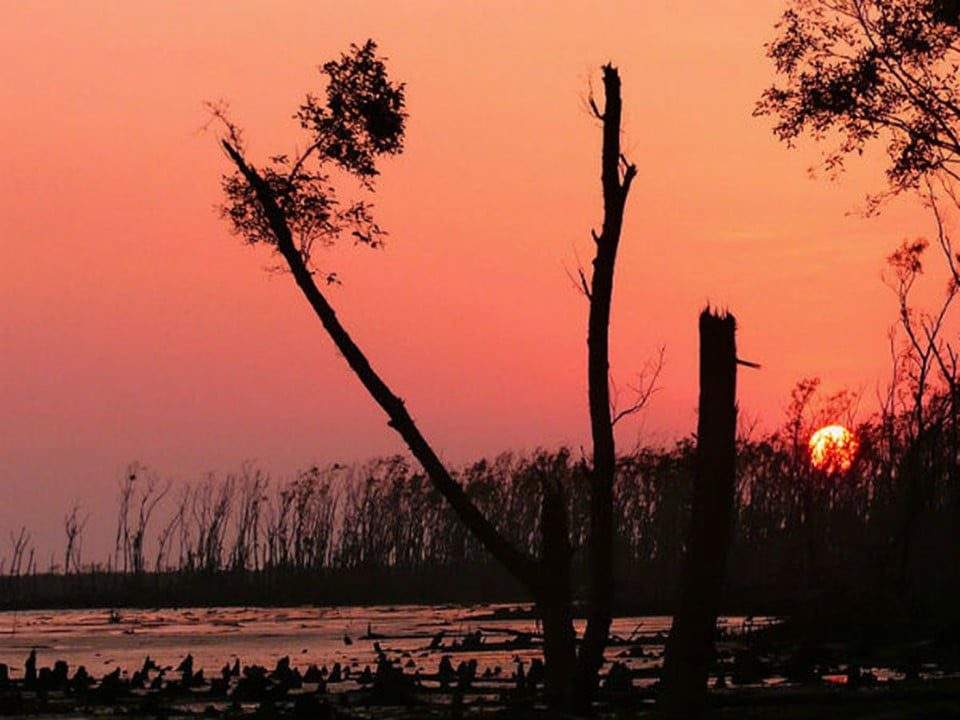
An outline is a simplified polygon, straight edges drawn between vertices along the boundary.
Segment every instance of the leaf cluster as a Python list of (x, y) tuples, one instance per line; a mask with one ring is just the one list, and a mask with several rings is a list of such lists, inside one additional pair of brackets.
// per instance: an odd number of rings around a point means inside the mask
[(889, 158), (887, 173), (893, 193), (917, 188), (923, 178), (942, 173), (954, 179), (960, 156), (960, 44), (960, 2), (953, 0), (793, 0), (776, 27), (778, 35), (765, 49), (774, 64), (780, 81), (765, 89), (753, 114), (775, 118), (774, 134), (789, 144), (804, 135), (833, 142), (824, 159), (828, 169), (842, 169), (845, 156), (862, 153), (869, 142), (882, 139)]
[[(359, 46), (355, 44), (337, 60), (325, 63), (320, 69), (326, 80), (325, 92), (320, 96), (308, 95), (294, 116), (308, 136), (307, 148), (294, 154), (275, 154), (258, 171), (287, 222), (301, 255), (309, 265), (315, 249), (332, 246), (345, 236), (364, 246), (380, 248), (386, 232), (374, 221), (369, 196), (373, 191), (378, 157), (402, 153), (406, 120), (404, 84), (392, 82), (372, 39)], [(239, 171), (224, 175), (221, 181), (225, 201), (219, 210), (230, 223), (233, 232), (252, 244), (276, 245), (276, 238), (254, 187)], [(226, 127), (231, 145), (243, 153), (240, 132), (227, 117), (223, 107), (211, 106), (212, 115)], [(340, 198), (341, 183), (334, 180), (355, 180), (359, 197), (347, 201)], [(326, 272), (326, 282), (337, 282), (336, 273)]]

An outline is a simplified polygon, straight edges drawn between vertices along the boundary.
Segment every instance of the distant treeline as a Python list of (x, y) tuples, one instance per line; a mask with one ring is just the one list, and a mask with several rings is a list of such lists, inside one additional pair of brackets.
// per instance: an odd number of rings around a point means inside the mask
[[(32, 606), (424, 602), (520, 599), (519, 588), (490, 559), (415, 465), (402, 456), (359, 465), (312, 468), (280, 483), (251, 465), (236, 474), (175, 487), (136, 465), (119, 485), (115, 551), (107, 562), (99, 565), (81, 563), (84, 518), (76, 506), (66, 517), (63, 564), (39, 570), (28, 531), (11, 534), (11, 547), (0, 563), (0, 606), (10, 609)], [(938, 612), (954, 607), (960, 583), (960, 497), (956, 409), (950, 395), (932, 395), (922, 413), (885, 413), (855, 428), (861, 448), (850, 470), (829, 474), (811, 467), (806, 440), (818, 420), (849, 413), (856, 400), (843, 392), (813, 410), (816, 381), (797, 385), (784, 428), (762, 437), (745, 437), (739, 442), (738, 505), (727, 587), (727, 611), (786, 612), (823, 605), (889, 602), (911, 611)], [(694, 440), (685, 440), (665, 449), (643, 448), (620, 458), (616, 486), (618, 600), (622, 607), (650, 611), (670, 611), (681, 561), (690, 496)], [(507, 454), (461, 467), (457, 476), (473, 500), (516, 545), (536, 555), (542, 488), (545, 479), (561, 479), (571, 511), (570, 538), (577, 549), (586, 539), (588, 462), (563, 449), (522, 455)], [(575, 580), (582, 589), (583, 579), (578, 566)]]

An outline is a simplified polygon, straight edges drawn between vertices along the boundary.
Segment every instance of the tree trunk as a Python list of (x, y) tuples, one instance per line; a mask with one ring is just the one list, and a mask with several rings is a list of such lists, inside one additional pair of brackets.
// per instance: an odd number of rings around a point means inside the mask
[(546, 695), (548, 703), (553, 708), (568, 710), (572, 709), (574, 685), (571, 681), (576, 667), (576, 635), (572, 620), (571, 569), (572, 550), (569, 539), (567, 506), (559, 479), (546, 478), (543, 484), (541, 519), (541, 552), (544, 574), (542, 587), (536, 600), (543, 627)]
[(340, 322), (335, 312), (315, 283), (313, 275), (295, 245), (283, 212), (277, 204), (270, 189), (257, 172), (247, 164), (240, 153), (228, 141), (223, 141), (223, 146), (242, 174), (254, 189), (277, 241), (277, 249), (287, 262), (297, 284), (335, 345), (371, 396), (388, 416), (388, 424), (401, 436), (411, 453), (420, 463), (432, 483), (451, 505), (461, 521), (480, 541), (484, 546), (513, 576), (530, 589), (536, 584), (536, 562), (522, 553), (506, 540), (472, 502), (450, 473), (424, 437), (408, 412), (402, 399), (395, 395), (371, 365), (368, 359)]
[(918, 617), (920, 610), (916, 578), (917, 562), (917, 548), (923, 502), (923, 490), (920, 483), (925, 474), (923, 458), (923, 444), (926, 440), (924, 431), (921, 429), (908, 447), (903, 465), (905, 469), (903, 475), (906, 479), (904, 486), (905, 499), (903, 503), (897, 576), (897, 589), (905, 611), (912, 617)]
[(594, 112), (603, 124), (601, 170), (604, 210), (603, 226), (599, 235), (594, 233), (596, 248), (589, 294), (590, 306), (588, 324), (588, 377), (593, 459), (591, 482), (589, 555), (590, 570), (589, 612), (578, 664), (577, 711), (588, 712), (594, 697), (611, 624), (614, 583), (613, 576), (613, 490), (616, 461), (609, 383), (609, 331), (615, 266), (626, 201), (637, 168), (624, 159), (620, 147), (622, 103), (620, 78), (617, 69), (608, 64), (603, 67), (605, 105), (602, 115), (594, 105)]
[(572, 623), (570, 576), (571, 553), (566, 516), (566, 506), (559, 488), (544, 486), (543, 511), (543, 556), (539, 561), (524, 554), (508, 541), (471, 501), (423, 436), (400, 398), (395, 395), (372, 367), (364, 354), (352, 339), (315, 283), (313, 276), (295, 245), (288, 225), (269, 188), (254, 168), (250, 167), (236, 148), (224, 140), (223, 146), (241, 173), (254, 189), (277, 241), (277, 249), (286, 261), (300, 289), (336, 346), (369, 393), (388, 416), (389, 424), (402, 438), (412, 454), (421, 464), (431, 482), (450, 504), (461, 521), (508, 571), (525, 586), (535, 600), (543, 622), (548, 693), (554, 709), (570, 710), (575, 663), (575, 629)]
[(730, 314), (714, 315), (708, 308), (700, 315), (700, 399), (693, 503), (679, 609), (675, 616), (666, 648), (661, 699), (665, 717), (687, 720), (701, 718), (705, 707), (709, 666), (714, 656), (714, 636), (732, 529), (735, 489), (736, 379), (735, 319)]

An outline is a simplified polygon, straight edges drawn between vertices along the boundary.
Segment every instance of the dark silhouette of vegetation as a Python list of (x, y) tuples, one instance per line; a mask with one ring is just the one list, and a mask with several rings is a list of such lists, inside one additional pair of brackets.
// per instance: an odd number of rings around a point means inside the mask
[(80, 572), (82, 567), (82, 535), (90, 515), (79, 518), (80, 508), (76, 503), (64, 519), (64, 529), (66, 536), (66, 542), (63, 567), (64, 573), (69, 574), (71, 569), (75, 572)]
[[(902, 479), (899, 528), (894, 536), (899, 544), (899, 558), (892, 563), (899, 574), (900, 592), (911, 606), (920, 603), (914, 569), (921, 554), (924, 510), (937, 494), (935, 475), (928, 471), (943, 443), (956, 453), (957, 349), (944, 330), (959, 288), (958, 256), (944, 225), (942, 205), (960, 206), (956, 185), (960, 155), (960, 81), (957, 73), (960, 51), (960, 5), (950, 0), (793, 0), (777, 27), (778, 37), (766, 47), (781, 81), (765, 90), (754, 113), (775, 118), (775, 134), (790, 145), (803, 135), (831, 144), (824, 161), (830, 170), (840, 170), (848, 156), (862, 154), (871, 144), (883, 143), (887, 154), (888, 189), (868, 198), (868, 210), (878, 212), (885, 198), (906, 192), (917, 192), (930, 209), (936, 228), (936, 239), (951, 276), (941, 304), (928, 312), (912, 306), (911, 292), (922, 271), (921, 258), (929, 243), (924, 238), (907, 240), (890, 256), (885, 280), (897, 296), (903, 342), (890, 333), (894, 369), (890, 392), (880, 398), (886, 418), (903, 418), (902, 438), (884, 437), (888, 446), (902, 439), (906, 447), (890, 449), (898, 456), (895, 475)], [(960, 564), (960, 525), (958, 521), (949, 546), (953, 565)], [(955, 463), (950, 461), (947, 482), (957, 486)], [(953, 511), (960, 516), (960, 504)]]
[[(778, 672), (808, 683), (841, 668), (851, 689), (877, 679), (854, 662), (881, 641), (901, 648), (895, 665), (909, 681), (898, 702), (916, 700), (919, 661), (906, 656), (920, 637), (935, 637), (956, 622), (960, 572), (938, 552), (957, 531), (956, 447), (942, 440), (956, 436), (956, 417), (942, 389), (927, 396), (923, 413), (936, 435), (916, 436), (914, 407), (853, 424), (857, 398), (845, 392), (818, 401), (816, 379), (797, 383), (783, 428), (767, 436), (735, 438), (733, 318), (711, 318), (728, 331), (726, 350), (703, 350), (719, 366), (715, 398), (706, 376), (697, 439), (668, 448), (642, 448), (617, 458), (614, 487), (614, 573), (622, 592), (611, 601), (611, 612), (662, 613), (680, 605), (668, 644), (663, 694), (668, 715), (695, 718), (705, 705), (708, 674), (746, 685)], [(225, 478), (208, 477), (196, 486), (184, 486), (171, 503), (174, 519), (157, 529), (157, 545), (166, 536), (180, 565), (157, 567), (157, 573), (108, 572), (89, 565), (83, 573), (37, 574), (35, 565), (0, 580), (0, 606), (140, 605), (487, 601), (517, 599), (527, 589), (499, 568), (424, 473), (405, 457), (393, 457), (358, 466), (313, 468), (279, 483), (250, 465)], [(509, 542), (531, 555), (540, 549), (545, 564), (552, 561), (550, 537), (567, 535), (573, 547), (587, 547), (592, 508), (590, 464), (561, 450), (522, 456), (505, 455), (452, 470), (452, 477)], [(791, 618), (775, 652), (782, 658), (772, 668), (752, 645), (732, 657), (713, 657), (715, 619), (720, 612), (783, 614)], [(852, 464), (816, 470), (808, 460), (807, 437), (826, 418), (843, 420), (856, 429), (862, 448)], [(622, 703), (633, 695), (633, 678), (653, 678), (659, 669), (628, 670), (616, 660), (603, 677), (601, 701)], [(593, 577), (587, 556), (574, 552), (572, 564), (560, 563), (573, 598), (589, 600)], [(916, 518), (916, 550), (906, 558), (915, 596), (905, 599), (900, 582), (902, 520), (907, 507)], [(890, 398), (916, 398), (915, 381), (908, 376), (889, 390)], [(923, 648), (940, 648), (936, 666), (950, 668), (952, 646), (923, 642)], [(845, 639), (842, 662), (817, 647)], [(757, 696), (721, 695), (718, 706), (758, 701)], [(18, 569), (30, 540), (23, 530), (14, 547)], [(544, 631), (532, 642), (546, 654), (549, 639)], [(569, 613), (590, 617), (589, 601)], [(922, 504), (910, 492), (914, 485), (925, 490)], [(819, 702), (833, 703), (836, 694), (819, 692)], [(810, 702), (809, 688), (789, 702)], [(729, 553), (723, 544), (732, 518)], [(905, 473), (922, 473), (922, 484)], [(633, 700), (654, 695), (643, 690)], [(729, 580), (720, 588), (725, 566)]]
[[(332, 244), (348, 233), (359, 243), (378, 248), (384, 233), (373, 220), (367, 200), (342, 205), (329, 173), (335, 171), (354, 180), (364, 192), (372, 192), (379, 158), (402, 152), (406, 117), (403, 85), (391, 82), (371, 40), (322, 67), (327, 83), (324, 100), (309, 95), (295, 116), (309, 137), (306, 149), (295, 157), (277, 155), (259, 170), (247, 159), (239, 130), (216, 106), (212, 110), (227, 130), (222, 146), (237, 170), (222, 180), (226, 203), (222, 211), (236, 233), (252, 244), (269, 244), (281, 258), (330, 338), (425, 472), (430, 482), (446, 498), (461, 522), (534, 599), (544, 625), (547, 695), (555, 707), (588, 709), (595, 690), (610, 627), (613, 597), (613, 490), (616, 461), (610, 391), (609, 328), (614, 272), (626, 201), (636, 170), (620, 150), (621, 116), (620, 75), (612, 65), (603, 66), (604, 110), (591, 98), (590, 107), (603, 126), (601, 165), (604, 214), (601, 232), (592, 234), (597, 247), (589, 287), (582, 271), (583, 289), (589, 300), (588, 349), (589, 404), (594, 451), (590, 477), (591, 506), (588, 538), (591, 581), (590, 610), (584, 638), (577, 654), (571, 608), (570, 569), (573, 549), (568, 536), (569, 523), (562, 487), (544, 478), (541, 485), (540, 547), (518, 548), (468, 496), (421, 432), (404, 403), (385, 382), (344, 327), (316, 281), (315, 246)], [(338, 279), (329, 269), (322, 274), (328, 283)]]
[(664, 658), (662, 703), (665, 716), (682, 720), (697, 720), (705, 710), (707, 682), (714, 651), (714, 641), (732, 528), (736, 483), (735, 477), (737, 412), (736, 401), (737, 360), (734, 317), (729, 314), (714, 314), (708, 308), (700, 315), (700, 395), (691, 510), (678, 609), (674, 616)]
[[(960, 568), (943, 549), (954, 547), (958, 520), (956, 418), (948, 388), (937, 384), (924, 401), (925, 423), (936, 431), (917, 435), (911, 381), (901, 374), (883, 396), (897, 398), (896, 413), (882, 410), (864, 422), (855, 422), (857, 396), (844, 392), (822, 397), (815, 379), (798, 383), (781, 428), (769, 434), (741, 436), (737, 442), (737, 485), (728, 572), (721, 603), (724, 612), (769, 613), (803, 616), (815, 612), (817, 622), (854, 607), (862, 617), (882, 612), (892, 623), (912, 612), (900, 591), (901, 531), (913, 473), (919, 474), (924, 501), (915, 505), (917, 536), (907, 564), (921, 618), (955, 618)], [(151, 583), (167, 588), (161, 596), (178, 605), (230, 598), (222, 589), (235, 582), (234, 598), (271, 603), (350, 601), (351, 577), (382, 578), (380, 596), (369, 579), (364, 600), (390, 602), (396, 599), (440, 600), (439, 591), (454, 593), (450, 585), (400, 588), (391, 578), (444, 575), (467, 587), (476, 578), (484, 599), (518, 599), (522, 586), (490, 568), (486, 549), (460, 522), (457, 514), (411, 458), (393, 457), (358, 465), (310, 468), (289, 479), (273, 478), (249, 464), (231, 476), (206, 478), (211, 498), (226, 495), (218, 566), (196, 559), (197, 537), (211, 535), (202, 509), (205, 494), (184, 483), (166, 496), (144, 544), (150, 557), (167, 534), (164, 558), (141, 588), (126, 582), (135, 574), (91, 561), (69, 576), (40, 574), (28, 529), (13, 534), (4, 552), (0, 599), (8, 607), (37, 605), (44, 582), (57, 586), (56, 599), (41, 604), (105, 604), (115, 591), (120, 604), (153, 605), (161, 602)], [(667, 448), (639, 448), (618, 456), (614, 490), (616, 606), (619, 610), (672, 612), (676, 603), (692, 504), (696, 447), (694, 440), (683, 440)], [(522, 455), (507, 454), (455, 468), (451, 473), (470, 499), (511, 543), (532, 555), (540, 549), (544, 479), (561, 488), (568, 508), (570, 546), (585, 549), (590, 530), (589, 464), (563, 449)], [(838, 419), (854, 429), (861, 447), (850, 469), (828, 473), (810, 466), (807, 442), (814, 428)], [(589, 585), (584, 552), (574, 552), (571, 576), (573, 599), (586, 598)], [(243, 487), (259, 486), (259, 502), (249, 505)], [(166, 532), (170, 517), (186, 526), (186, 532)]]
[[(30, 533), (22, 526), (17, 534), (10, 532), (10, 540), (12, 548), (9, 562), (6, 566), (8, 575), (12, 577), (19, 577), (23, 571), (30, 575), (35, 569), (35, 551)], [(25, 568), (24, 564), (25, 558), (27, 563)]]
[[(163, 500), (170, 488), (170, 482), (163, 483), (156, 475), (146, 472), (144, 468), (134, 463), (129, 469), (119, 484), (118, 495), (118, 515), (113, 562), (115, 567), (125, 572), (130, 571), (138, 575), (144, 573), (147, 567), (144, 546), (149, 523), (159, 502)], [(136, 514), (131, 525), (131, 509), (136, 509)]]
[[(804, 135), (832, 143), (823, 163), (839, 171), (847, 158), (880, 141), (888, 154), (888, 190), (868, 199), (872, 212), (890, 195), (918, 191), (932, 212), (951, 279), (941, 304), (932, 313), (916, 309), (911, 298), (929, 241), (908, 240), (889, 257), (885, 280), (897, 298), (902, 343), (891, 333), (892, 377), (875, 416), (856, 425), (857, 396), (843, 392), (818, 402), (816, 378), (797, 383), (783, 428), (761, 437), (737, 433), (735, 320), (706, 310), (701, 316), (700, 413), (695, 439), (617, 454), (615, 423), (643, 408), (658, 373), (619, 409), (610, 369), (609, 337), (615, 270), (627, 199), (637, 170), (621, 150), (621, 79), (615, 66), (603, 65), (603, 107), (591, 96), (588, 106), (602, 126), (601, 173), (603, 216), (590, 272), (579, 271), (579, 287), (589, 302), (587, 346), (591, 455), (576, 459), (567, 449), (501, 456), (457, 468), (444, 464), (405, 406), (340, 321), (325, 291), (341, 278), (318, 261), (318, 251), (343, 240), (378, 249), (385, 238), (369, 204), (382, 159), (402, 153), (407, 120), (404, 85), (391, 80), (372, 40), (323, 65), (324, 94), (306, 97), (294, 116), (308, 139), (304, 150), (251, 162), (240, 131), (220, 105), (210, 109), (226, 132), (220, 143), (234, 169), (222, 178), (223, 216), (247, 243), (272, 247), (343, 358), (404, 442), (410, 455), (378, 459), (361, 466), (315, 466), (279, 482), (254, 466), (180, 486), (170, 507), (172, 485), (137, 464), (120, 480), (114, 552), (105, 565), (82, 564), (86, 520), (77, 504), (64, 516), (63, 564), (40, 574), (28, 529), (10, 535), (10, 557), (0, 560), (0, 607), (98, 605), (415, 601), (532, 598), (544, 660), (514, 677), (519, 695), (542, 684), (551, 709), (589, 714), (600, 692), (630, 694), (634, 675), (617, 661), (602, 675), (614, 612), (678, 609), (666, 645), (660, 696), (665, 717), (693, 719), (705, 714), (709, 674), (732, 665), (739, 685), (764, 676), (757, 654), (726, 662), (716, 657), (717, 618), (723, 610), (791, 615), (795, 628), (849, 626), (853, 614), (874, 623), (959, 622), (955, 598), (960, 587), (960, 355), (943, 331), (960, 287), (960, 259), (945, 228), (941, 207), (947, 201), (959, 208), (960, 116), (960, 3), (946, 0), (791, 0), (767, 52), (783, 82), (764, 91), (754, 113), (775, 118), (775, 135), (790, 145)], [(229, 665), (210, 694), (282, 699), (302, 679), (286, 657), (268, 677), (263, 667), (237, 682)], [(855, 427), (859, 451), (846, 462), (812, 466), (806, 442), (817, 425), (840, 418)], [(378, 674), (367, 668), (359, 684), (372, 685), (376, 701), (409, 699), (420, 680), (395, 667), (377, 643)], [(71, 692), (65, 664), (39, 675), (32, 652), (16, 690)], [(121, 678), (119, 669), (98, 681), (98, 692), (109, 701), (151, 676), (146, 663), (138, 680)], [(447, 658), (435, 677), (445, 693), (455, 673), (461, 695), (476, 679), (476, 663), (455, 672)], [(178, 687), (155, 676), (156, 689), (194, 689), (207, 685), (187, 655)], [(799, 650), (784, 671), (813, 678), (814, 666)], [(872, 677), (848, 661), (844, 677), (851, 686)], [(574, 631), (574, 616), (587, 620), (582, 637)], [(81, 675), (77, 686), (86, 692), (94, 681)], [(10, 685), (7, 666), (1, 666), (0, 685)]]
[(861, 153), (873, 141), (885, 142), (890, 162), (887, 169), (891, 193), (918, 189), (930, 179), (956, 180), (960, 151), (960, 88), (955, 67), (960, 55), (959, 5), (943, 0), (792, 0), (777, 26), (778, 36), (766, 49), (783, 83), (767, 88), (754, 112), (774, 117), (776, 136), (789, 143), (804, 135), (834, 143), (824, 159), (828, 168), (842, 168), (846, 156)]
[(610, 64), (603, 68), (605, 103), (602, 113), (591, 98), (590, 106), (595, 116), (602, 121), (603, 135), (601, 174), (604, 214), (601, 231), (592, 233), (596, 248), (589, 290), (585, 289), (590, 305), (588, 324), (588, 381), (593, 459), (590, 475), (590, 532), (588, 541), (590, 568), (590, 608), (578, 660), (578, 688), (577, 708), (583, 712), (590, 706), (607, 643), (612, 616), (614, 585), (613, 565), (614, 527), (614, 489), (616, 466), (616, 452), (613, 428), (616, 416), (612, 406), (610, 388), (609, 330), (615, 267), (627, 198), (637, 169), (628, 161), (620, 149), (622, 104), (619, 72)]
[[(14, 664), (0, 663), (0, 707), (7, 716), (78, 717), (114, 715), (148, 717), (198, 716), (227, 719), (240, 717), (289, 719), (350, 717), (439, 718), (461, 717), (464, 708), (477, 717), (556, 718), (540, 704), (544, 667), (539, 658), (532, 659), (527, 672), (520, 660), (512, 673), (487, 656), (453, 661), (486, 645), (525, 646), (520, 634), (503, 641), (484, 642), (488, 636), (479, 629), (445, 643), (442, 633), (411, 657), (411, 653), (379, 641), (416, 639), (406, 635), (361, 638), (350, 661), (318, 664), (297, 656), (283, 655), (265, 664), (228, 654), (219, 670), (196, 659), (187, 647), (160, 647), (156, 658), (146, 655), (142, 661), (87, 670), (85, 665), (70, 666), (66, 659), (51, 661), (50, 648), (30, 651), (15, 649)], [(960, 710), (957, 679), (947, 672), (895, 681), (883, 680), (855, 663), (845, 666), (841, 656), (821, 655), (816, 666), (805, 651), (790, 653), (790, 644), (762, 630), (724, 634), (720, 642), (725, 651), (746, 646), (738, 655), (760, 651), (774, 659), (758, 667), (758, 660), (736, 659), (717, 669), (742, 688), (712, 695), (712, 718), (865, 718), (869, 717), (954, 718)], [(649, 668), (629, 667), (617, 660), (604, 675), (599, 697), (604, 717), (649, 716), (643, 708), (657, 690), (646, 683), (634, 688), (633, 679), (649, 680)], [(923, 656), (932, 668), (951, 668), (951, 652), (931, 641)], [(789, 684), (761, 685), (768, 672), (785, 672), (795, 681)], [(117, 623), (133, 623), (141, 613), (131, 613), (132, 620), (120, 616)], [(809, 666), (807, 679), (800, 680), (795, 673)], [(848, 682), (840, 687), (834, 680), (843, 676)], [(163, 664), (175, 652), (176, 664)]]

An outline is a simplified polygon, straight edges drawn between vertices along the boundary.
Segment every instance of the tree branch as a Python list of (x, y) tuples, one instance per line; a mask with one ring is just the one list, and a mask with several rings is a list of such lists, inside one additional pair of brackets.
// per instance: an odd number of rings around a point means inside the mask
[(655, 360), (648, 361), (638, 377), (637, 383), (628, 387), (634, 392), (634, 399), (627, 408), (617, 411), (614, 400), (610, 406), (613, 414), (612, 423), (613, 427), (621, 420), (639, 412), (646, 406), (652, 395), (660, 389), (657, 384), (664, 365), (665, 347), (661, 347)]
[(497, 560), (535, 595), (539, 592), (540, 582), (537, 562), (514, 547), (483, 515), (452, 476), (423, 436), (400, 398), (395, 395), (371, 366), (367, 358), (348, 333), (319, 289), (295, 244), (283, 213), (276, 203), (268, 186), (254, 168), (248, 165), (240, 152), (228, 140), (222, 140), (222, 146), (239, 171), (254, 190), (274, 234), (278, 251), (285, 259), (299, 287), (333, 342), (366, 389), (388, 416), (388, 424), (400, 435), (415, 458), (420, 462), (432, 483), (447, 500), (462, 521)]

